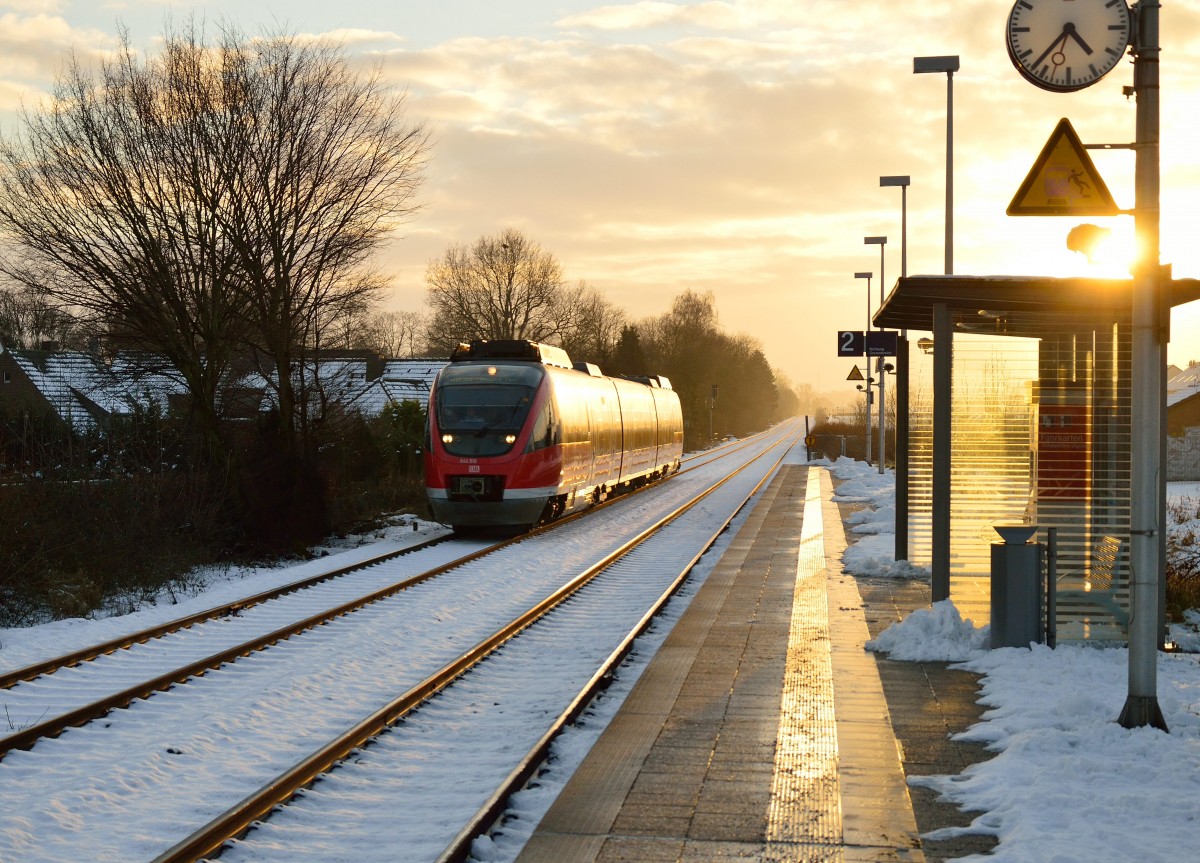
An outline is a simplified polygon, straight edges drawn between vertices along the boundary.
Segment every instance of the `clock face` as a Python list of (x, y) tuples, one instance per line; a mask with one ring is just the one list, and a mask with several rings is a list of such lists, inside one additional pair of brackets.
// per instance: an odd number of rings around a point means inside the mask
[(1130, 42), (1130, 11), (1123, 0), (1017, 0), (1010, 14), (1007, 27), (1008, 54), (1021, 75), (1037, 86), (1056, 92), (1068, 92), (1081, 89), (1095, 83), (1119, 63)]

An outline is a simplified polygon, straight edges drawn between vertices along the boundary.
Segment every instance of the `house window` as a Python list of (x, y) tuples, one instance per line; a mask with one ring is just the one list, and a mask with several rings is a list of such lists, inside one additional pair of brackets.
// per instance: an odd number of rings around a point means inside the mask
[(11, 383), (12, 376), (10, 371), (3, 371), (3, 383), (8, 384), (6, 383)]

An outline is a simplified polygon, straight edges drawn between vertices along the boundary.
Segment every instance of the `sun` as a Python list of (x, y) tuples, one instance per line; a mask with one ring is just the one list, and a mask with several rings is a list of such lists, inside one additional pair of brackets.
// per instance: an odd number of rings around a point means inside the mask
[(1137, 244), (1131, 223), (1123, 220), (1108, 227), (1086, 224), (1078, 225), (1068, 233), (1067, 242), (1068, 249), (1082, 254), (1088, 263), (1089, 275), (1111, 278), (1124, 278), (1130, 275), (1137, 256)]

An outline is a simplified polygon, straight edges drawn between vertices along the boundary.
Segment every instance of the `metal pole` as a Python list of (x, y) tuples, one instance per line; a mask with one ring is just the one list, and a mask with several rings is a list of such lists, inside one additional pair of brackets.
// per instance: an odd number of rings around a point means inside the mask
[[(897, 367), (896, 470), (895, 474), (896, 490), (896, 513), (894, 559), (898, 561), (908, 559), (909, 491), (909, 348), (906, 330), (902, 330), (897, 347)], [(906, 203), (907, 183), (902, 187), (902, 247), (901, 278), (907, 277), (907, 238)]]
[(953, 221), (953, 81), (954, 70), (947, 71), (947, 113), (946, 136), (946, 191), (945, 214), (945, 275), (953, 274), (953, 244), (954, 240)]
[(950, 592), (951, 454), (952, 325), (947, 303), (934, 303), (933, 310), (934, 367), (933, 372), (933, 436), (931, 530), (931, 601), (938, 602), (949, 598)]
[(909, 391), (909, 343), (904, 330), (898, 341), (898, 351), (896, 381), (896, 399), (897, 403), (895, 473), (896, 503), (895, 541), (894, 559), (898, 561), (908, 559), (909, 501), (909, 413), (908, 407)]
[(1056, 646), (1056, 631), (1057, 613), (1056, 604), (1057, 582), (1057, 527), (1047, 527), (1046, 588), (1046, 644), (1053, 650)]
[[(885, 405), (885, 382), (884, 358), (878, 357), (877, 365), (879, 397), (878, 448), (878, 474), (883, 475), (885, 468), (885, 430), (886, 426)], [(886, 237), (880, 244), (881, 268), (880, 293), (880, 305), (882, 309), (884, 301), (885, 272), (884, 267)]]
[(960, 69), (960, 58), (956, 55), (914, 58), (914, 73), (945, 73), (947, 77), (946, 161), (945, 248), (945, 274), (949, 275), (953, 273), (953, 74)]
[[(865, 359), (866, 377), (864, 391), (866, 395), (865, 412), (865, 460), (869, 466), (872, 461), (872, 422), (871, 411), (873, 379), (871, 373), (869, 357)], [(866, 331), (871, 330), (871, 306), (870, 302), (871, 296), (871, 278), (868, 273), (867, 280), (866, 303), (867, 314)]]
[(866, 363), (867, 377), (865, 382), (864, 391), (866, 397), (865, 414), (865, 459), (867, 464), (871, 466), (872, 460), (872, 387), (875, 379), (871, 376), (869, 358)]
[[(895, 377), (896, 409), (894, 462), (895, 468), (895, 504), (894, 557), (896, 561), (908, 560), (909, 491), (909, 346), (906, 330), (902, 330), (897, 341), (897, 351)], [(880, 186), (900, 186), (902, 192), (901, 279), (907, 277), (907, 188), (911, 181), (909, 175), (880, 176)]]
[(1161, 403), (1164, 371), (1163, 363), (1167, 311), (1162, 300), (1159, 239), (1159, 0), (1142, 0), (1137, 6), (1134, 84), (1137, 102), (1135, 152), (1135, 227), (1142, 250), (1134, 275), (1132, 315), (1132, 408), (1130, 580), (1132, 613), (1129, 630), (1128, 696), (1118, 721), (1125, 728), (1149, 725), (1168, 730), (1157, 700), (1156, 676), (1161, 545), (1165, 540), (1160, 471), (1164, 440)]
[[(872, 329), (870, 296), (870, 289), (871, 275), (867, 274), (866, 278), (867, 282), (866, 303), (866, 330), (868, 331)], [(869, 365), (867, 369), (869, 375)]]
[(885, 404), (886, 400), (885, 391), (886, 370), (883, 357), (878, 357), (877, 363), (879, 406), (878, 441), (878, 473), (883, 474), (885, 469), (884, 465), (885, 459)]

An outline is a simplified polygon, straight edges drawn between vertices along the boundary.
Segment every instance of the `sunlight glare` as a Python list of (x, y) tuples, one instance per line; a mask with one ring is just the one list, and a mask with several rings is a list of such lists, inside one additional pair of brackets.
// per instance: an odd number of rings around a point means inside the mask
[(1087, 228), (1093, 229), (1081, 243), (1082, 247), (1067, 246), (1072, 250), (1084, 256), (1088, 263), (1089, 275), (1107, 278), (1125, 278), (1130, 276), (1137, 256), (1137, 246), (1133, 230), (1133, 224), (1129, 223), (1118, 223), (1102, 228), (1090, 225), (1079, 225), (1077, 230)]

